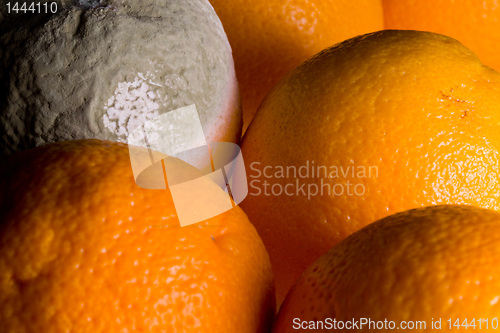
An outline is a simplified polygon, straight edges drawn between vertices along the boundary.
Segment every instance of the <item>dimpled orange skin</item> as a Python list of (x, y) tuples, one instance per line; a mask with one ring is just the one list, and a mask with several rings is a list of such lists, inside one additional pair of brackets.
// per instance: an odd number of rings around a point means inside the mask
[[(500, 74), (482, 65), (476, 56), (456, 40), (440, 35), (424, 32), (387, 30), (351, 39), (326, 50), (304, 63), (284, 78), (268, 95), (260, 107), (241, 144), (249, 181), (249, 195), (240, 205), (256, 227), (269, 252), (275, 275), (278, 304), (282, 301), (286, 293), (304, 269), (332, 246), (363, 226), (391, 214), (413, 208), (437, 204), (466, 204), (499, 210), (500, 90)], [(328, 176), (321, 169), (321, 177), (298, 178), (276, 178), (277, 166), (285, 168), (305, 166), (308, 161), (315, 166), (327, 166)], [(312, 183), (321, 188), (321, 182), (330, 184), (330, 196), (327, 189), (307, 200), (307, 187)], [(290, 195), (272, 195), (270, 186), (275, 186), (275, 194), (288, 183), (295, 184), (287, 189)], [(344, 177), (339, 167), (346, 171), (349, 166), (356, 167), (354, 177), (351, 168)], [(297, 196), (297, 180), (306, 187)], [(332, 174), (330, 166), (338, 167), (338, 174)], [(264, 180), (268, 185), (268, 197), (264, 193)], [(266, 165), (274, 168), (265, 170), (269, 179), (262, 174)], [(335, 183), (337, 195), (331, 194)]]
[(268, 332), (275, 311), (272, 273), (267, 253), (255, 230), (243, 212), (237, 207), (211, 219), (188, 227), (180, 227), (169, 191), (142, 189), (135, 185), (126, 144), (94, 140), (83, 140), (51, 144), (17, 154), (1, 169), (0, 194), (0, 318), (3, 332), (165, 332)]
[(479, 56), (482, 62), (500, 72), (500, 3), (496, 0), (462, 0), (458, 1), (450, 0), (383, 0), (385, 28), (390, 29), (404, 29), (428, 31), (443, 34), (457, 39)]
[(360, 0), (356, 1), (342, 0), (230, 0), (209, 0), (221, 21), (232, 47), (236, 73), (241, 90), (243, 114), (243, 132), (246, 130), (260, 103), (270, 89), (288, 72), (305, 60), (323, 49), (336, 43), (358, 35), (383, 29), (383, 14), (381, 0)]
[[(425, 321), (426, 327), (418, 326), (420, 332), (449, 331), (449, 318), (454, 332), (458, 328), (453, 326), (458, 318), (461, 325), (466, 318), (469, 325), (475, 317), (475, 329), (479, 330), (479, 318), (488, 319), (488, 329), (492, 330), (493, 319), (500, 315), (500, 214), (494, 211), (466, 206), (434, 206), (399, 213), (378, 221), (358, 231), (335, 246), (310, 266), (303, 274), (291, 290), (282, 306), (275, 322), (273, 333), (296, 332), (292, 328), (293, 318), (309, 321), (305, 326), (310, 325), (310, 321), (331, 318), (343, 321), (368, 317), (373, 321), (393, 321), (396, 328), (404, 321)], [(432, 329), (431, 323), (441, 318), (441, 330)], [(357, 331), (363, 332), (381, 331), (364, 326)], [(488, 331), (483, 321), (480, 331)]]

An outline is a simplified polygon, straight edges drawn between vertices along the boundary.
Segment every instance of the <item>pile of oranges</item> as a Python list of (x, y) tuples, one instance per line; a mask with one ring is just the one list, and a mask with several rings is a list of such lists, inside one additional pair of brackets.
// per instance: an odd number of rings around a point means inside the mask
[[(500, 312), (500, 166), (500, 11), (496, 0), (386, 0), (339, 1), (325, 0), (230, 1), (210, 0), (226, 31), (232, 50), (242, 98), (244, 134), (240, 143), (248, 184), (248, 195), (242, 203), (212, 218), (183, 228), (166, 178), (166, 190), (140, 188), (135, 181), (128, 144), (99, 140), (79, 140), (54, 143), (17, 153), (0, 164), (0, 332), (268, 332), (279, 333), (307, 330), (356, 329), (364, 331), (412, 328), (424, 331), (464, 329), (496, 329)], [(198, 171), (180, 159), (170, 160), (186, 177), (199, 178)], [(158, 167), (165, 172), (165, 160)]]

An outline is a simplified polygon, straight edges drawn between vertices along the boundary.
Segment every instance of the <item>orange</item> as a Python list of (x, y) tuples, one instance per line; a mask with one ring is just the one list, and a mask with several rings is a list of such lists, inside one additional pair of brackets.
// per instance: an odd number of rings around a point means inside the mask
[(241, 91), (243, 114), (243, 132), (247, 128), (259, 105), (269, 90), (287, 73), (309, 57), (329, 46), (357, 35), (383, 29), (383, 12), (381, 0), (361, 0), (357, 1), (341, 0), (232, 0), (210, 0), (222, 23), (232, 47), (236, 73)]
[(237, 207), (211, 219), (188, 227), (180, 227), (169, 190), (144, 190), (136, 185), (132, 173), (128, 148), (125, 144), (94, 140), (83, 140), (51, 144), (16, 154), (1, 167), (0, 198), (0, 318), (3, 332), (233, 332), (267, 332), (275, 311), (272, 273), (268, 256), (257, 233), (243, 212)]
[(260, 107), (242, 142), (242, 149), (249, 179), (249, 195), (240, 205), (256, 227), (268, 249), (275, 274), (279, 303), (303, 270), (336, 243), (367, 224), (391, 214), (413, 208), (437, 204), (466, 204), (499, 210), (500, 106), (500, 74), (482, 64), (472, 52), (457, 41), (442, 35), (411, 31), (382, 31), (354, 38), (327, 49), (304, 63), (284, 78), (269, 94)]
[[(241, 137), (242, 121), (241, 105), (231, 48), (221, 23), (208, 0), (42, 0), (11, 3), (0, 2), (0, 58), (0, 110), (0, 161), (17, 152), (52, 142), (92, 138), (123, 142), (127, 142), (137, 128), (143, 125), (147, 127), (165, 117), (166, 113), (195, 104), (206, 142), (225, 142), (238, 143)], [(32, 14), (36, 12), (49, 14), (43, 21), (34, 20)], [(210, 163), (202, 164), (202, 158), (197, 161), (200, 168), (209, 167)]]
[[(335, 246), (310, 266), (302, 275), (288, 295), (279, 312), (273, 331), (275, 333), (295, 332), (294, 327), (310, 327), (324, 325), (320, 332), (328, 331), (335, 318), (336, 329), (347, 328), (357, 321), (358, 332), (387, 331), (406, 328), (429, 332), (456, 330), (475, 329), (482, 331), (498, 327), (500, 285), (498, 282), (500, 278), (500, 214), (494, 211), (466, 206), (433, 206), (399, 213), (378, 221), (358, 231)], [(361, 318), (365, 318), (365, 324), (361, 326)], [(475, 324), (475, 328), (468, 325)]]
[(462, 0), (458, 1), (450, 0), (383, 0), (383, 5), (385, 25), (386, 29), (405, 29), (429, 31), (446, 35), (457, 39), (478, 55), (482, 62), (500, 72), (500, 3), (496, 0)]

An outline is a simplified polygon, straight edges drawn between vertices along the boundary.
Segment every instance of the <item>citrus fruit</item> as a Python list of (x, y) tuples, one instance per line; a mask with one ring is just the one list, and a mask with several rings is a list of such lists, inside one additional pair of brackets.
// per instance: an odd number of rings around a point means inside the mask
[[(216, 332), (268, 332), (275, 310), (273, 281), (269, 258), (257, 233), (240, 208), (236, 207), (211, 219), (186, 227), (181, 227), (169, 190), (146, 190), (136, 185), (132, 173), (128, 148), (126, 144), (92, 139), (54, 143), (15, 154), (1, 166), (0, 197), (0, 318), (3, 332)], [(181, 162), (182, 172), (187, 172), (186, 165)]]
[(480, 63), (476, 55), (457, 41), (442, 35), (424, 32), (387, 30), (353, 38), (321, 52), (301, 65), (288, 75), (267, 95), (242, 141), (242, 150), (249, 179), (249, 195), (240, 205), (257, 229), (267, 247), (275, 273), (279, 302), (305, 267), (336, 243), (367, 224), (391, 214), (413, 208), (437, 204), (466, 204), (499, 210), (500, 96), (500, 74)]
[(325, 48), (343, 40), (362, 34), (383, 29), (382, 5), (380, 0), (363, 0), (354, 2), (345, 0), (276, 0), (272, 1), (256, 0), (249, 1), (239, 0), (210, 0), (225, 29), (232, 48), (237, 77), (240, 85), (243, 107), (243, 132), (247, 128), (263, 98), (279, 79), (306, 59)]
[(0, 31), (0, 118), (0, 159), (13, 153), (52, 142), (93, 138), (124, 142), (135, 128), (167, 112), (192, 104), (196, 106), (207, 142), (238, 142), (241, 137), (242, 116), (238, 88), (230, 46), (221, 23), (208, 0), (163, 1), (140, 1), (112, 0), (103, 1), (72, 1), (79, 6), (59, 6), (55, 14), (23, 14)]
[(482, 62), (500, 72), (500, 5), (497, 0), (464, 0), (460, 1), (448, 0), (383, 0), (385, 27), (389, 29), (405, 29), (429, 31), (446, 35), (457, 39), (479, 56)]
[[(500, 278), (499, 260), (500, 254), (500, 214), (490, 210), (468, 206), (443, 205), (416, 209), (392, 215), (367, 226), (346, 238), (313, 263), (302, 275), (288, 295), (279, 312), (273, 331), (275, 333), (295, 332), (293, 326), (311, 328), (320, 321), (327, 325), (322, 331), (327, 331), (333, 321), (329, 325), (325, 318), (335, 319), (337, 328), (346, 328), (356, 322), (360, 332), (395, 329), (412, 328), (422, 332), (457, 330), (456, 321), (459, 320), (459, 329), (465, 329), (464, 319), (469, 329), (474, 329), (468, 324), (476, 324), (476, 329), (489, 330), (498, 325), (500, 286), (498, 282)], [(366, 325), (361, 326), (363, 317)], [(479, 318), (483, 319), (480, 327)]]

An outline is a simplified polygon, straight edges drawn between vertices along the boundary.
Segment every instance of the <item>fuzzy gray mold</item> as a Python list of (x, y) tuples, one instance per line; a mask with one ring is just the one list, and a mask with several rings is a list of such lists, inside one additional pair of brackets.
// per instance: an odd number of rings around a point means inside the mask
[(238, 142), (241, 129), (241, 113), (238, 92), (230, 46), (221, 24), (208, 0), (116, 0), (106, 2), (106, 8), (101, 1), (77, 1), (92, 8), (88, 11), (71, 5), (61, 9), (58, 13), (42, 19), (25, 23), (0, 33), (0, 159), (11, 154), (51, 142), (91, 138), (126, 142), (127, 135), (139, 124), (160, 114), (192, 104), (196, 104), (207, 141), (221, 141)]
[(101, 1), (99, 0), (73, 0), (73, 4), (76, 6), (77, 6), (88, 9), (93, 8), (94, 8), (101, 5)]

